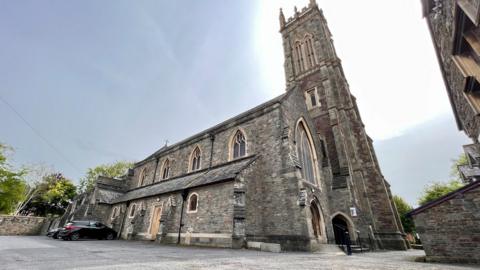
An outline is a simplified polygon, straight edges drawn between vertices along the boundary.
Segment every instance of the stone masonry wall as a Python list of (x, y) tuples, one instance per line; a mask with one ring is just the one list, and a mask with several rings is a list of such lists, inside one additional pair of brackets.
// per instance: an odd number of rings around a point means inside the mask
[[(187, 212), (188, 205), (188, 199), (185, 201), (182, 224), (184, 224), (181, 230), (181, 243), (186, 244), (212, 246), (221, 246), (230, 247), (233, 228), (233, 181), (223, 183), (190, 189), (189, 194), (195, 193), (198, 194), (198, 204), (196, 212)], [(183, 200), (181, 194), (177, 193), (163, 194), (158, 196), (131, 201), (125, 214), (125, 218), (122, 233), (122, 238), (129, 238), (155, 240), (157, 238), (156, 233), (151, 231), (152, 217), (156, 206), (162, 207), (162, 213), (161, 218), (162, 226), (161, 233), (163, 238), (162, 242), (167, 243), (176, 243), (177, 239), (180, 222), (180, 216)], [(135, 204), (137, 208), (134, 215), (130, 217), (130, 211), (133, 204)]]
[[(282, 156), (284, 160), (282, 171), (285, 183), (295, 183), (293, 191), (297, 191), (289, 194), (289, 199), (292, 201), (293, 209), (297, 212), (295, 221), (303, 226), (303, 237), (307, 238), (310, 242), (310, 250), (314, 249), (321, 243), (326, 243), (329, 239), (333, 239), (333, 231), (330, 221), (330, 211), (328, 201), (328, 192), (331, 175), (330, 170), (324, 170), (324, 164), (328, 163), (323, 153), (319, 135), (307, 109), (304, 94), (300, 89), (296, 89), (282, 102), (283, 122), (284, 129), (290, 130), (289, 138), (283, 137), (284, 145)], [(301, 171), (292, 161), (292, 157), (297, 155), (295, 138), (297, 123), (302, 118), (311, 133), (313, 148), (316, 157), (317, 183), (313, 184), (306, 181), (302, 176)], [(314, 236), (311, 220), (312, 214), (309, 207), (314, 199), (320, 211), (321, 219), (322, 234), (318, 237)], [(300, 193), (306, 194), (305, 204), (301, 203)]]
[(476, 116), (474, 111), (464, 96), (463, 92), (464, 84), (464, 78), (460, 71), (453, 61), (452, 56), (453, 44), (452, 39), (455, 26), (455, 19), (454, 19), (456, 4), (457, 1), (452, 0), (442, 1), (442, 5), (441, 12), (435, 16), (435, 12), (431, 12), (427, 16), (427, 20), (432, 32), (434, 45), (439, 54), (439, 60), (441, 64), (446, 82), (448, 86), (447, 89), (450, 88), (449, 94), (455, 110), (458, 115), (459, 119), (464, 130), (469, 137), (473, 139), (478, 137), (480, 133), (480, 118)]
[(0, 218), (0, 235), (36, 235), (40, 234), (45, 223), (48, 218), (42, 217), (20, 216), (6, 216), (2, 215)]
[[(162, 171), (164, 163), (167, 158), (170, 162), (170, 174), (169, 178), (186, 174), (190, 171), (190, 156), (197, 145), (201, 151), (201, 168), (208, 168), (210, 165), (215, 166), (232, 160), (231, 141), (237, 130), (241, 130), (243, 132), (247, 142), (247, 155), (251, 155), (259, 153), (266, 154), (264, 150), (271, 151), (276, 149), (265, 149), (265, 141), (271, 138), (264, 133), (265, 128), (272, 129), (275, 123), (272, 123), (271, 112), (274, 106), (268, 106), (261, 110), (248, 116), (229, 123), (200, 136), (195, 136), (191, 139), (186, 139), (185, 142), (179, 144), (161, 154), (158, 160), (158, 166), (156, 159), (152, 159), (140, 164), (134, 168), (134, 175), (128, 184), (129, 188), (134, 188), (138, 187), (141, 170), (146, 169), (147, 175), (144, 185), (151, 184), (162, 180)], [(209, 135), (214, 135), (213, 146), (212, 150), (212, 137)]]
[[(299, 90), (302, 94), (313, 90), (318, 94), (317, 106), (310, 109), (308, 113), (315, 123), (316, 139), (323, 139), (329, 161), (321, 164), (322, 167), (330, 167), (332, 178), (324, 178), (328, 184), (330, 213), (339, 213), (346, 218), (352, 221), (352, 235), (355, 239), (355, 230), (361, 230), (361, 237), (369, 239), (371, 226), (380, 240), (381, 248), (406, 249), (405, 244), (401, 236), (402, 229), (398, 227), (397, 216), (390, 200), (388, 187), (374, 158), (374, 150), (370, 146), (368, 137), (365, 132), (354, 97), (350, 92), (340, 61), (336, 53), (330, 31), (323, 13), (316, 5), (310, 4), (308, 8), (294, 15), (292, 20), (288, 20), (286, 26), (281, 29), (285, 54), (285, 66), (287, 85), (297, 85)], [(300, 71), (294, 69), (293, 46), (310, 34), (313, 38), (313, 46), (316, 57), (316, 64)], [(358, 215), (350, 216), (350, 207), (356, 207)]]
[(456, 197), (426, 210), (413, 216), (417, 231), (419, 233), (428, 261), (447, 262), (480, 263), (480, 187), (465, 193), (463, 197)]

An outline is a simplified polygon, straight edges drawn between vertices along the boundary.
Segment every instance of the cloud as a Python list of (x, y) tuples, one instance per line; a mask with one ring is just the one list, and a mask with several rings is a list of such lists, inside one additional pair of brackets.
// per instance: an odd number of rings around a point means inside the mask
[(391, 185), (392, 193), (399, 195), (404, 198), (413, 205), (416, 205), (417, 200), (426, 184), (433, 181), (448, 181), (450, 178), (450, 171), (452, 159), (457, 158), (462, 152), (462, 145), (470, 143), (467, 137), (458, 130), (451, 114), (444, 114), (424, 124), (410, 128), (402, 135), (391, 139), (378, 141), (374, 143), (380, 166), (385, 177)]

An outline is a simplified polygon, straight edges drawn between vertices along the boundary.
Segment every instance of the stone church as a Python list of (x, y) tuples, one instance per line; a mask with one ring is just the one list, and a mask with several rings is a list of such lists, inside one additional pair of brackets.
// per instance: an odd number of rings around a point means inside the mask
[(139, 162), (121, 179), (99, 178), (93, 191), (79, 196), (70, 206), (63, 219), (97, 219), (115, 228), (123, 239), (147, 239), (159, 242), (234, 248), (253, 247), (262, 243), (280, 244), (281, 250), (317, 250), (325, 243), (340, 243), (343, 232), (348, 232), (352, 241), (374, 249), (406, 249), (402, 226), (393, 201), (389, 185), (382, 175), (373, 147), (371, 138), (367, 135), (354, 97), (350, 91), (325, 18), (315, 1), (311, 0), (307, 6), (287, 20), (280, 10), (280, 31), (283, 38), (286, 85), (285, 93), (254, 108), (170, 146), (165, 146)]

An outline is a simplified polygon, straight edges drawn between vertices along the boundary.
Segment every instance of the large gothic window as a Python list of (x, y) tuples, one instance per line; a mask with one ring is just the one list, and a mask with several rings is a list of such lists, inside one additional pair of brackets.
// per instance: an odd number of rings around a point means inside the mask
[(312, 67), (316, 65), (316, 61), (314, 51), (313, 42), (313, 38), (310, 36), (306, 36), (305, 39), (304, 45), (305, 45), (307, 61), (309, 67)]
[(298, 41), (297, 41), (295, 45), (295, 52), (297, 60), (297, 69), (299, 72), (303, 72), (305, 68), (304, 65), (303, 49), (302, 42)]
[(162, 172), (162, 179), (166, 179), (169, 178), (170, 172), (170, 163), (169, 159), (166, 159), (164, 162)]
[(201, 152), (198, 146), (197, 146), (192, 153), (191, 158), (190, 167), (190, 171), (195, 171), (200, 169), (201, 167)]
[(294, 61), (296, 69), (297, 74), (301, 73), (315, 66), (317, 62), (315, 54), (313, 37), (308, 33), (303, 39), (295, 42), (294, 49)]
[(233, 140), (233, 146), (232, 144), (233, 150), (233, 159), (234, 159), (245, 156), (246, 154), (246, 142), (244, 134), (239, 130), (235, 133)]
[(309, 138), (303, 122), (299, 122), (297, 130), (296, 143), (297, 152), (301, 167), (302, 173), (303, 178), (307, 181), (311, 183), (316, 184), (315, 178), (314, 163), (314, 158), (312, 143)]

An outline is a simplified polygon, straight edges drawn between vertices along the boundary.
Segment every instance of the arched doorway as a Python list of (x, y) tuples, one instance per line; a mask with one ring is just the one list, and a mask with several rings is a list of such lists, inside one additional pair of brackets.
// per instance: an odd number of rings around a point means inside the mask
[(333, 227), (335, 239), (335, 242), (338, 246), (338, 244), (342, 244), (346, 241), (345, 236), (345, 232), (347, 232), (350, 234), (350, 238), (353, 238), (353, 236), (350, 229), (349, 222), (343, 215), (337, 214), (332, 220)]
[(324, 232), (324, 225), (323, 220), (320, 209), (315, 201), (312, 201), (310, 205), (311, 217), (311, 223), (313, 231), (313, 233), (316, 239), (317, 238), (322, 237), (322, 236)]

